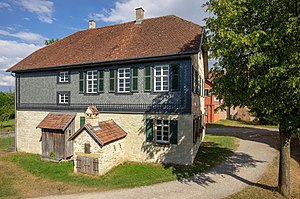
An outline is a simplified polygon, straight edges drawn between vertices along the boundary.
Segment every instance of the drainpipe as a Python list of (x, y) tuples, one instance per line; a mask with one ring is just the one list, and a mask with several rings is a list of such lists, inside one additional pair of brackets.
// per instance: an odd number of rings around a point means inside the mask
[(17, 104), (17, 80), (15, 74), (14, 75), (11, 71), (11, 76), (15, 78), (15, 101), (14, 99), (15, 103), (14, 101), (15, 105), (15, 116), (14, 127), (15, 125), (14, 134), (14, 150), (17, 151), (17, 133), (16, 135), (17, 129), (17, 112), (16, 108)]

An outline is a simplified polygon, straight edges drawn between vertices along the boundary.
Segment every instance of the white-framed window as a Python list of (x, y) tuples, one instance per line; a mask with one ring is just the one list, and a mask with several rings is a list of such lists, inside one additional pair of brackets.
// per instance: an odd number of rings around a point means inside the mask
[(155, 139), (156, 143), (170, 143), (170, 120), (158, 119), (156, 120), (155, 121)]
[(164, 65), (162, 66), (155, 66), (154, 69), (154, 91), (159, 92), (168, 91), (169, 89), (169, 67), (168, 65)]
[(97, 71), (87, 71), (86, 76), (86, 92), (89, 93), (97, 93), (97, 81), (98, 83), (97, 76)]
[(69, 93), (67, 92), (61, 92), (63, 93), (58, 93), (58, 104), (69, 104)]
[(118, 69), (118, 92), (130, 92), (130, 68), (121, 68), (123, 69)]
[(69, 81), (69, 72), (65, 71), (63, 72), (59, 72), (59, 78), (58, 76), (59, 82), (60, 83), (68, 83)]

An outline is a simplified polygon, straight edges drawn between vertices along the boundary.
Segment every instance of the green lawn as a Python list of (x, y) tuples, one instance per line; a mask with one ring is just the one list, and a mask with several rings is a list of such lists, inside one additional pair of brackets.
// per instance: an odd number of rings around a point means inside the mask
[(10, 119), (9, 121), (0, 122), (0, 132), (9, 132), (14, 131), (14, 119)]
[(14, 137), (10, 138), (1, 138), (0, 141), (0, 150), (5, 150), (11, 147), (14, 143)]
[[(20, 153), (13, 153), (6, 159), (15, 164), (20, 166), (26, 171), (37, 177), (57, 182), (61, 182), (76, 186), (91, 187), (95, 187), (101, 190), (105, 189), (124, 188), (147, 185), (168, 181), (179, 179), (200, 173), (208, 170), (220, 163), (233, 154), (237, 146), (237, 139), (233, 137), (225, 136), (207, 135), (197, 155), (193, 166), (180, 166), (156, 164), (143, 164), (128, 162), (116, 167), (103, 176), (98, 177), (79, 174), (73, 174), (73, 161), (68, 162), (54, 163), (41, 161), (39, 155)], [(37, 183), (35, 182), (26, 182), (29, 183)], [(15, 193), (13, 189), (11, 193)]]
[(222, 119), (214, 123), (208, 124), (207, 125), (208, 129), (210, 127), (216, 127), (220, 128), (225, 127), (242, 127), (259, 128), (274, 128), (278, 129), (278, 126), (274, 125), (261, 125), (256, 122), (252, 121), (233, 120), (226, 120)]

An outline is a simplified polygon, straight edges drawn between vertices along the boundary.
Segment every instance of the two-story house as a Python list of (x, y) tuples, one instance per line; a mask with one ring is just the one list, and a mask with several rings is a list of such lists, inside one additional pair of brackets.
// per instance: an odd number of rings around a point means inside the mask
[[(187, 165), (192, 164), (204, 134), (203, 124), (204, 112), (204, 78), (207, 71), (207, 52), (203, 50), (204, 31), (200, 26), (173, 15), (154, 18), (144, 19), (144, 11), (141, 7), (136, 12), (136, 20), (131, 22), (97, 28), (94, 21), (89, 21), (89, 29), (80, 31), (42, 48), (33, 53), (12, 67), (8, 71), (15, 73), (16, 87), (16, 146), (18, 151), (43, 154), (55, 156), (55, 150), (60, 150), (67, 159), (72, 153), (72, 146), (68, 152), (58, 148), (64, 143), (73, 142), (67, 139), (86, 123), (85, 113), (88, 106), (95, 106), (99, 112), (99, 121), (115, 121), (127, 134), (124, 140), (124, 159), (129, 161), (146, 162), (161, 162)], [(61, 143), (55, 141), (59, 134)], [(49, 132), (54, 135), (49, 138)]]

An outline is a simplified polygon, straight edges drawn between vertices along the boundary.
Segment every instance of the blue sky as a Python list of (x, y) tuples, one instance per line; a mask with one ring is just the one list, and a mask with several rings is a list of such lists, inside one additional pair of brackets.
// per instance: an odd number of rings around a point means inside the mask
[(0, 0), (0, 91), (14, 90), (14, 79), (6, 70), (36, 50), (44, 46), (44, 41), (47, 39), (56, 38), (60, 39), (80, 30), (87, 29), (88, 25), (88, 20), (93, 19), (96, 21), (98, 27), (135, 20), (135, 8), (139, 7), (143, 7), (145, 11), (145, 18), (149, 18), (154, 17), (173, 14), (201, 25), (204, 25), (203, 19), (208, 16), (204, 11), (202, 5), (206, 2), (202, 0), (115, 0), (117, 1), (109, 0), (44, 0)]

